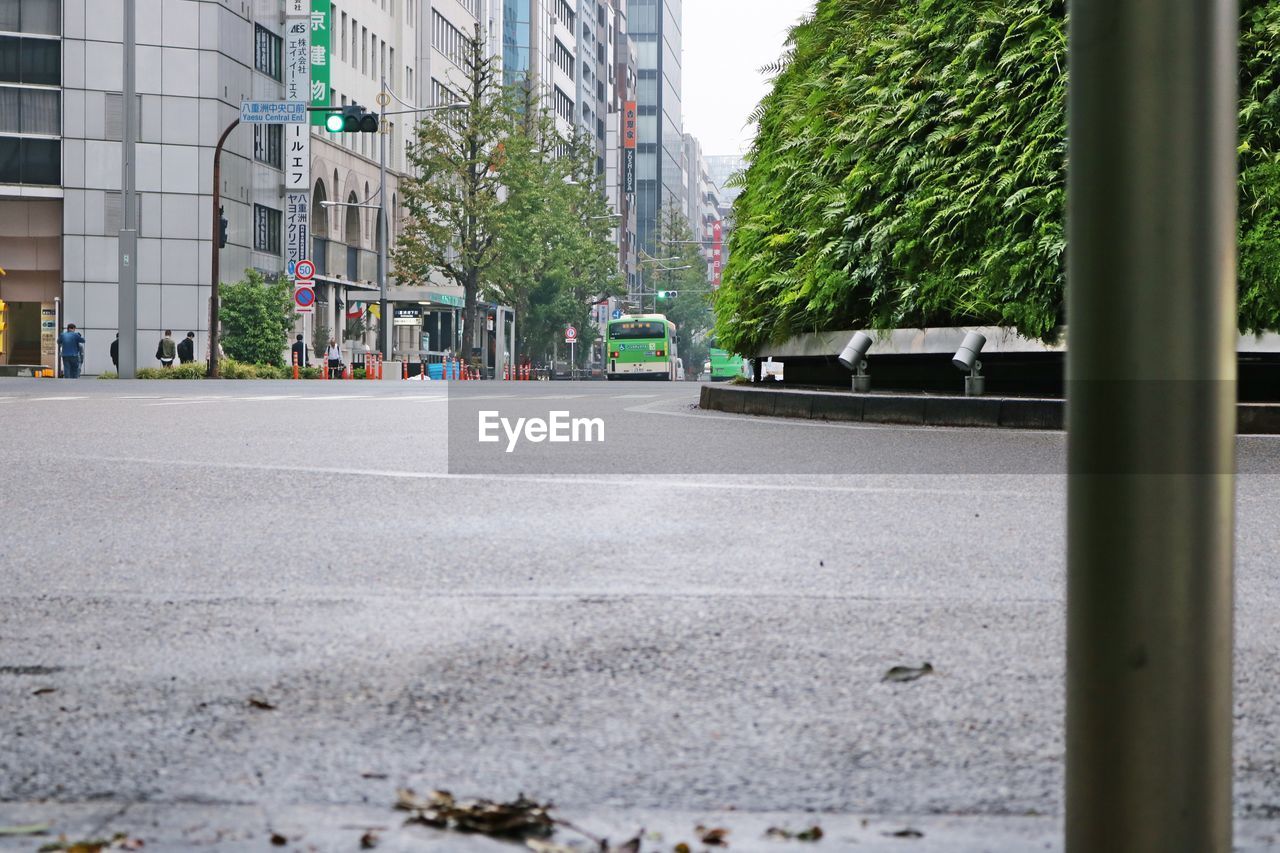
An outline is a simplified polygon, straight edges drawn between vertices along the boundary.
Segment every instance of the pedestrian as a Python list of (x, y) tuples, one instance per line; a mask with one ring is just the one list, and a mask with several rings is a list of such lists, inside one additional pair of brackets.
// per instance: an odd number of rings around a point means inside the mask
[(193, 363), (195, 360), (195, 332), (188, 332), (186, 337), (177, 345), (177, 355), (181, 364)]
[(291, 346), (293, 364), (299, 367), (309, 367), (309, 362), (307, 349), (303, 341), (303, 335), (300, 334), (296, 336), (296, 342)]
[(157, 345), (156, 357), (161, 363), (162, 367), (167, 369), (172, 367), (177, 354), (177, 345), (173, 339), (171, 330), (165, 330), (164, 335)]
[(331, 338), (326, 353), (327, 365), (329, 372), (329, 378), (334, 379), (342, 377), (342, 355), (341, 350), (334, 338)]
[(115, 338), (110, 346), (110, 357), (114, 368), (118, 371), (119, 343), (119, 333), (117, 333)]
[(78, 331), (75, 323), (69, 323), (63, 332), (58, 336), (59, 349), (63, 364), (63, 378), (76, 379), (80, 377), (84, 351), (85, 339)]

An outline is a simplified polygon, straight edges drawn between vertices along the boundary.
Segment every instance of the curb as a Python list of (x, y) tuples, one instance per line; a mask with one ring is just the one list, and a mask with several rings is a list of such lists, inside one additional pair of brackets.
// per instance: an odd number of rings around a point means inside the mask
[[(1019, 429), (1061, 431), (1065, 429), (1065, 402), (1060, 399), (1037, 398), (957, 397), (914, 395), (866, 394), (858, 395), (846, 392), (786, 390), (703, 385), (699, 408), (728, 413), (831, 421), (920, 426)], [(1238, 433), (1242, 435), (1280, 435), (1280, 404), (1242, 403), (1238, 405)]]

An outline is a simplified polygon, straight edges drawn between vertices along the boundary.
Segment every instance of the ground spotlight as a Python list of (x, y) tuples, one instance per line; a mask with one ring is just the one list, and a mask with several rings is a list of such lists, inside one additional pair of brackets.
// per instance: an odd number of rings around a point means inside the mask
[(968, 372), (965, 382), (965, 396), (982, 396), (984, 392), (985, 380), (981, 375), (982, 364), (978, 359), (979, 354), (986, 342), (986, 337), (976, 332), (969, 332), (965, 337), (960, 347), (953, 358), (953, 365), (959, 370)]
[(874, 340), (870, 336), (862, 332), (856, 332), (838, 357), (839, 363), (847, 369), (855, 372), (852, 389), (856, 392), (864, 393), (870, 391), (870, 377), (867, 371), (867, 362), (865, 357)]

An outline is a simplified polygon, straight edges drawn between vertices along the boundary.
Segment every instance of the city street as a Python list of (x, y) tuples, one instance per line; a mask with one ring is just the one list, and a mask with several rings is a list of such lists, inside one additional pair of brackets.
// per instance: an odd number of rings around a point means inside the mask
[[(425, 383), (0, 381), (0, 470), (10, 484), (0, 517), (0, 825), (52, 821), (54, 834), (130, 832), (154, 848), (263, 849), (272, 830), (300, 848), (356, 850), (363, 826), (385, 826), (383, 849), (502, 850), (494, 841), (400, 826), (396, 788), (552, 802), (577, 825), (621, 841), (645, 826), (647, 851), (697, 843), (697, 823), (729, 827), (732, 850), (1060, 850), (1063, 775), (1065, 438), (1059, 433), (941, 430), (760, 419), (698, 411), (698, 383)], [(1265, 850), (1280, 833), (1280, 581), (1274, 547), (1280, 509), (1280, 439), (1253, 436), (1239, 440), (1235, 794), (1239, 847)], [(604, 442), (476, 457), (475, 398), (487, 409), (522, 417), (561, 409), (604, 421)], [(766, 827), (822, 825), (827, 837), (815, 845), (764, 840)], [(882, 681), (889, 668), (929, 663), (934, 672), (910, 682)], [(35, 849), (31, 839), (0, 839), (0, 848)]]

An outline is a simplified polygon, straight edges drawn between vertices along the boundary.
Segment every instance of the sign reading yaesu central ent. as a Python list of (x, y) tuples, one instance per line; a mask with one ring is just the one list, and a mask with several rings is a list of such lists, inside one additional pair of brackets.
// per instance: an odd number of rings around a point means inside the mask
[(282, 101), (250, 101), (246, 100), (241, 102), (241, 111), (240, 122), (247, 124), (303, 124), (307, 122), (307, 106), (304, 102)]

